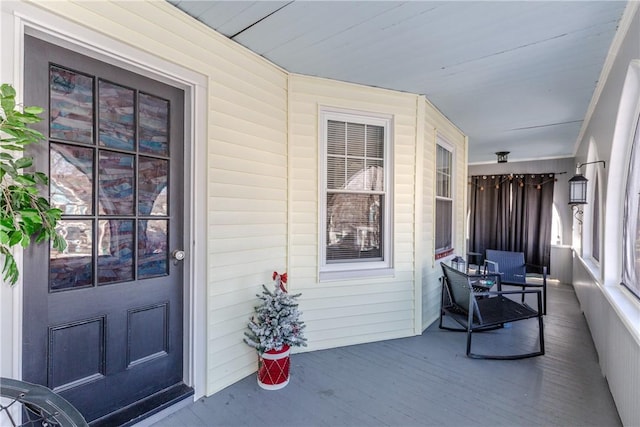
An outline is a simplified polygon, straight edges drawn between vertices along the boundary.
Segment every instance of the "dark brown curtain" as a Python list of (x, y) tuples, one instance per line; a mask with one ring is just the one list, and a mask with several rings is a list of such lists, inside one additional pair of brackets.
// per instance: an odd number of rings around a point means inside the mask
[[(514, 175), (486, 176), (471, 176), (470, 181), (470, 213), (469, 236), (469, 252), (476, 252), (482, 254), (480, 258), (484, 259), (485, 249), (492, 249), (525, 252), (525, 261), (533, 266), (549, 265), (550, 258), (553, 193), (555, 178), (553, 174), (542, 174), (530, 175), (516, 174)], [(537, 267), (529, 270), (535, 272)]]
[(524, 252), (526, 263), (530, 264), (530, 271), (542, 273), (542, 266), (550, 266), (551, 235), (553, 196), (555, 178), (554, 174), (521, 175), (512, 181), (513, 204), (510, 224), (509, 251)]
[(487, 249), (506, 249), (508, 244), (509, 206), (509, 187), (503, 176), (472, 176), (470, 184), (470, 214), (469, 237), (469, 251), (481, 254), (477, 262), (481, 262)]

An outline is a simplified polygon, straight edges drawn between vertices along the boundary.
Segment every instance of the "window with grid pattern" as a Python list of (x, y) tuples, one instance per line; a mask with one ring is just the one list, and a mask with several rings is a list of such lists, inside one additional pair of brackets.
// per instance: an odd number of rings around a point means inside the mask
[(453, 207), (452, 188), (453, 166), (453, 155), (451, 150), (438, 143), (436, 147), (436, 215), (435, 222), (436, 226), (435, 235), (435, 253), (437, 259), (449, 255), (453, 250), (452, 236), (453, 222)]
[(390, 248), (389, 241), (390, 221), (388, 141), (390, 119), (334, 112), (324, 112), (322, 116), (323, 136), (323, 176), (324, 198), (321, 247), (322, 258), (321, 262), (323, 271), (336, 271), (386, 268), (390, 267)]

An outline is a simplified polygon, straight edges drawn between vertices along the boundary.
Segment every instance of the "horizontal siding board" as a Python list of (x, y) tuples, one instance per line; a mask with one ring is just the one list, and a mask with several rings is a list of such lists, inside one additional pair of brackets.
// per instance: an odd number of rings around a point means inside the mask
[(216, 102), (212, 107), (212, 111), (217, 112), (222, 112), (229, 115), (243, 118), (261, 126), (269, 127), (276, 126), (279, 128), (286, 126), (286, 112), (281, 110), (275, 109), (272, 104), (270, 105), (266, 103), (256, 109), (256, 105), (251, 103), (252, 99), (249, 94), (244, 96), (245, 99), (241, 96), (230, 94), (226, 97), (216, 92)]
[[(340, 340), (340, 338), (348, 338), (340, 345), (348, 345), (349, 340), (355, 343), (364, 342), (376, 341), (378, 336), (382, 339), (389, 339), (412, 335), (413, 331), (412, 318), (389, 321), (385, 316), (380, 316), (375, 323), (372, 318), (367, 317), (363, 319), (355, 318), (362, 321), (358, 324), (350, 324), (346, 325), (337, 323), (326, 329), (309, 332), (309, 338), (311, 338), (311, 345), (316, 346), (316, 342), (320, 343), (323, 341), (330, 346), (333, 340)], [(368, 341), (361, 341), (363, 335), (369, 335)]]
[(317, 203), (317, 198), (318, 192), (314, 190), (304, 190), (306, 189), (299, 190), (295, 189), (293, 190), (292, 191), (292, 196), (294, 200), (303, 201), (312, 201)]
[[(212, 292), (211, 294), (217, 297), (223, 292), (227, 292), (231, 282), (236, 288), (241, 289), (249, 283), (252, 288), (257, 283), (267, 283), (269, 279), (264, 279), (265, 273), (279, 267), (274, 267), (283, 261), (279, 259), (264, 258), (258, 261), (247, 263), (243, 265), (244, 269), (240, 272), (237, 264), (231, 264), (227, 266), (208, 266), (208, 271), (209, 277), (208, 284)], [(257, 273), (262, 278), (256, 279), (255, 277)], [(252, 291), (250, 298), (254, 293)], [(241, 298), (241, 295), (235, 298)]]
[[(270, 119), (279, 121), (286, 117), (286, 104), (281, 101), (282, 96), (286, 94), (284, 85), (280, 87), (268, 87), (268, 80), (259, 80), (255, 81), (251, 80), (247, 80), (247, 82), (253, 82), (242, 85), (242, 78), (236, 73), (231, 74), (227, 73), (221, 73), (212, 81), (211, 94), (216, 101), (212, 106), (215, 111), (228, 111), (237, 115), (246, 114), (254, 115), (264, 121)], [(243, 105), (255, 105), (259, 107), (257, 110), (244, 109)]]
[[(350, 307), (350, 317), (358, 317), (366, 315), (388, 312), (409, 312), (413, 309), (411, 302), (404, 299), (397, 301), (388, 301), (381, 304), (355, 304)], [(304, 315), (305, 321), (310, 322), (319, 319), (331, 319), (338, 318), (344, 315), (343, 307), (324, 307), (326, 308), (312, 310), (310, 309), (304, 309)]]
[[(215, 253), (209, 252), (210, 255), (209, 268), (214, 269), (221, 266), (237, 265), (238, 258), (244, 259), (243, 266), (263, 260), (271, 260), (272, 265), (277, 265), (279, 260), (284, 258), (286, 254), (285, 248), (273, 246), (275, 247), (269, 247), (257, 249), (253, 249), (249, 251), (244, 251), (221, 253)], [(216, 270), (211, 270), (212, 274), (214, 274)]]
[(242, 198), (238, 197), (234, 198), (230, 198), (216, 197), (215, 199), (217, 204), (217, 206), (212, 209), (218, 212), (223, 211), (227, 212), (232, 211), (242, 215), (246, 212), (257, 212), (261, 214), (266, 211), (271, 212), (280, 212), (284, 210), (286, 206), (286, 200), (268, 199), (261, 200), (261, 199)]
[[(284, 150), (286, 134), (283, 128), (275, 127), (275, 124), (270, 125), (262, 125), (256, 124), (246, 119), (231, 115), (224, 111), (218, 111), (212, 110), (210, 116), (210, 125), (234, 129), (238, 131), (246, 132), (246, 134), (260, 137), (264, 140), (282, 144)], [(217, 152), (217, 144), (210, 144), (210, 151)], [(241, 143), (242, 139), (237, 141)]]
[(208, 253), (213, 254), (240, 252), (258, 247), (262, 248), (277, 247), (286, 244), (286, 236), (282, 235), (260, 236), (240, 237), (237, 236), (233, 238), (223, 239), (216, 239)]
[(347, 83), (332, 81), (331, 80), (293, 74), (291, 76), (291, 89), (299, 98), (294, 97), (292, 101), (298, 101), (304, 99), (303, 95), (319, 100), (327, 99), (333, 102), (342, 101), (364, 105), (375, 105), (377, 111), (382, 106), (386, 106), (401, 114), (406, 114), (410, 115), (415, 114), (415, 95), (411, 94)]
[(281, 189), (285, 188), (286, 179), (282, 177), (266, 176), (248, 172), (216, 169), (210, 168), (210, 183), (227, 184), (241, 184), (251, 185), (257, 188), (272, 188)]
[(211, 224), (208, 228), (210, 233), (216, 236), (217, 239), (226, 239), (238, 236), (253, 236), (257, 237), (264, 236), (277, 236), (286, 235), (286, 225), (281, 224), (265, 226), (265, 224)]
[(229, 198), (233, 199), (238, 198), (247, 198), (251, 200), (261, 199), (268, 200), (286, 200), (286, 190), (275, 188), (258, 188), (248, 185), (234, 184), (228, 183), (224, 184), (216, 183), (212, 183), (209, 187), (209, 195), (220, 199)]
[(220, 126), (214, 125), (209, 128), (211, 133), (215, 135), (215, 145), (226, 144), (226, 146), (220, 145), (220, 151), (233, 150), (249, 150), (261, 153), (276, 155), (282, 155), (283, 145), (285, 145), (285, 140), (279, 138), (272, 140), (270, 144), (265, 144), (265, 136), (256, 131), (256, 134), (251, 134), (248, 129), (235, 129), (225, 126)]
[(254, 160), (240, 159), (235, 157), (231, 157), (221, 154), (216, 154), (218, 155), (210, 156), (212, 160), (210, 165), (212, 169), (223, 170), (230, 170), (238, 172), (243, 172), (249, 175), (265, 176), (278, 177), (282, 179), (283, 171), (284, 167), (275, 167), (271, 165)]
[[(346, 298), (360, 298), (359, 302), (368, 301), (374, 303), (401, 299), (409, 296), (413, 288), (411, 282), (401, 282), (389, 284), (388, 280), (378, 279), (376, 282), (363, 280), (355, 281), (349, 286), (345, 286), (343, 282), (324, 282), (320, 284), (307, 284), (302, 288), (304, 292), (301, 300), (306, 306), (310, 304), (321, 304), (322, 306), (339, 305), (348, 305), (341, 301)], [(316, 305), (310, 305), (313, 309)]]
[[(251, 224), (280, 224), (286, 221), (286, 213), (282, 212), (243, 212), (241, 216), (237, 212), (223, 211), (213, 211), (208, 216), (209, 220), (219, 224), (229, 224), (234, 225), (250, 223)], [(215, 200), (213, 205), (216, 205)]]

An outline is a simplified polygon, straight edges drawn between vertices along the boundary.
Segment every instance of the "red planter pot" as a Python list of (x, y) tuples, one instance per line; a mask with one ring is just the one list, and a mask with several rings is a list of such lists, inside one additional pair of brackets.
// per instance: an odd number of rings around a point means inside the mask
[(290, 346), (284, 346), (281, 351), (270, 350), (259, 355), (257, 380), (260, 387), (269, 390), (277, 390), (283, 388), (288, 384), (289, 380), (290, 358), (289, 360)]

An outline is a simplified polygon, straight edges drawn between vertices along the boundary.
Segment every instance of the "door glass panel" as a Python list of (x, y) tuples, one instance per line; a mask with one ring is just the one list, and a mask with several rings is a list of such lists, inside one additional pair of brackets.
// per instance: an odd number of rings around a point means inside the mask
[(50, 66), (50, 137), (84, 143), (93, 143), (93, 78), (85, 75), (54, 66)]
[(50, 201), (52, 206), (61, 209), (64, 215), (91, 215), (93, 211), (92, 191), (93, 183), (93, 148), (73, 146), (65, 144), (50, 143)]
[(52, 65), (49, 69), (51, 110), (50, 137), (71, 142), (67, 143), (50, 141), (50, 193), (52, 205), (63, 210), (63, 218), (59, 223), (60, 232), (67, 239), (68, 247), (62, 252), (50, 250), (50, 289), (55, 291), (169, 275), (168, 239), (169, 213), (168, 205), (170, 108), (169, 101), (113, 82)]
[(168, 161), (140, 156), (139, 158), (138, 193), (139, 215), (168, 215), (167, 202), (168, 166)]
[(134, 134), (135, 130), (134, 117), (134, 91), (124, 87), (101, 80), (99, 80), (99, 141), (101, 145), (113, 148), (128, 150), (134, 149)]
[(109, 283), (133, 280), (133, 263), (134, 243), (133, 238), (134, 220), (127, 220), (110, 219), (99, 221), (98, 254), (98, 283)]
[(93, 284), (92, 240), (93, 232), (93, 220), (88, 220), (69, 219), (58, 222), (57, 229), (60, 235), (64, 237), (67, 243), (66, 249), (62, 252), (52, 248), (50, 254), (50, 287), (51, 291), (90, 286)]
[(139, 152), (168, 156), (169, 152), (168, 148), (169, 144), (168, 136), (169, 134), (169, 102), (161, 98), (141, 93), (139, 95)]
[(129, 215), (133, 214), (134, 156), (109, 151), (101, 150), (99, 154), (99, 214), (116, 215)]
[(168, 236), (167, 232), (168, 228), (168, 220), (144, 220), (140, 219), (138, 225), (138, 278), (144, 278), (168, 274)]

